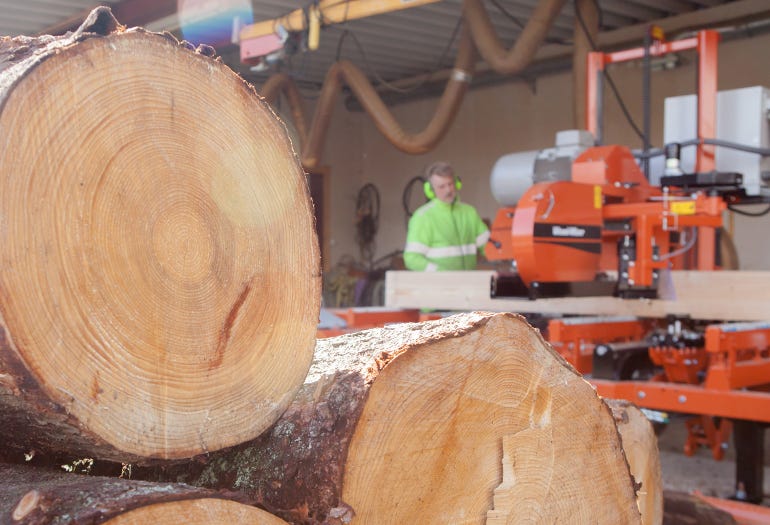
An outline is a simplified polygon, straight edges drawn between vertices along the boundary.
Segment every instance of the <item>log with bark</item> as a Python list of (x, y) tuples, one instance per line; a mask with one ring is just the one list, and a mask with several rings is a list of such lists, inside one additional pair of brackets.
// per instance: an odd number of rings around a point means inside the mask
[(306, 180), (283, 125), (250, 86), (213, 56), (212, 48), (192, 49), (171, 36), (120, 27), (107, 8), (98, 8), (75, 33), (57, 37), (0, 39), (0, 414), (0, 439), (13, 448), (60, 451), (127, 462), (188, 457), (250, 440), (274, 423), (299, 390), (311, 363), (320, 303), (319, 256)]
[(272, 429), (254, 441), (207, 457), (204, 466), (164, 467), (150, 474), (206, 487), (239, 489), (247, 498), (292, 523), (348, 523), (355, 515), (355, 523), (483, 524), (528, 521), (541, 522), (640, 523), (634, 486), (611, 412), (588, 383), (563, 360), (523, 318), (513, 314), (468, 313), (422, 324), (401, 324), (318, 341), (313, 367), (297, 398)]
[(261, 525), (279, 525), (287, 522), (258, 508), (228, 499), (216, 492), (181, 484), (155, 483), (51, 471), (33, 467), (0, 465), (0, 523), (24, 525), (53, 524), (77, 524), (144, 525), (150, 523), (184, 523), (190, 525), (214, 523), (231, 523)]
[(622, 442), (623, 449), (629, 465), (631, 473), (637, 485), (638, 505), (641, 513), (643, 525), (657, 525), (663, 522), (663, 489), (660, 460), (657, 438), (653, 426), (641, 410), (633, 404), (625, 400), (605, 399), (613, 414)]

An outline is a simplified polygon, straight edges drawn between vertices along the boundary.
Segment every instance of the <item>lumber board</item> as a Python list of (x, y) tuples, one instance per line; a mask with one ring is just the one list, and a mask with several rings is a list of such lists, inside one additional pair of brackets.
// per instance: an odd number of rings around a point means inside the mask
[(390, 271), (386, 273), (385, 303), (389, 307), (464, 311), (473, 310), (506, 311), (521, 313), (634, 316), (643, 317), (664, 317), (668, 315), (685, 315), (695, 319), (735, 321), (757, 321), (770, 320), (770, 271), (671, 271), (667, 280), (661, 285), (660, 294), (666, 299), (624, 299), (613, 297), (572, 297), (530, 300), (523, 298), (490, 298), (490, 283), (495, 271), (479, 270), (478, 271), (430, 272)]

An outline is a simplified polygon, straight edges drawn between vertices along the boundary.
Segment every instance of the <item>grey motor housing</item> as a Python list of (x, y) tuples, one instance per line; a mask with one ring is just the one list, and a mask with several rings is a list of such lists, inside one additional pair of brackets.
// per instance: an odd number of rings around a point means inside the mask
[(490, 178), (490, 185), (494, 197), (501, 206), (515, 206), (524, 193), (535, 183), (562, 180), (571, 180), (571, 166), (576, 157), (588, 148), (594, 145), (594, 139), (591, 133), (585, 130), (567, 130), (557, 132), (554, 147), (545, 149), (506, 154), (498, 159), (493, 167)]

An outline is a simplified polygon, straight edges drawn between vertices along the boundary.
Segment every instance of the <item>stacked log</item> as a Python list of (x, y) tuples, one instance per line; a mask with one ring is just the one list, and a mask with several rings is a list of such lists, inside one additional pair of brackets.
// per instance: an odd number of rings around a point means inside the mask
[(624, 452), (637, 488), (638, 505), (642, 518), (643, 525), (654, 525), (662, 522), (664, 501), (661, 474), (661, 469), (657, 439), (653, 426), (639, 408), (627, 401), (607, 399), (605, 401), (611, 410), (621, 437)]
[(125, 479), (58, 473), (31, 467), (0, 465), (0, 523), (31, 525), (55, 523), (81, 524), (108, 523), (112, 525), (141, 525), (149, 523), (184, 523), (192, 525), (215, 523), (233, 523), (257, 525), (280, 525), (286, 522), (260, 509), (228, 499), (224, 495), (211, 491), (179, 484), (150, 483)]
[(319, 255), (305, 179), (284, 128), (254, 90), (214, 58), (211, 48), (191, 49), (170, 37), (121, 27), (105, 8), (98, 8), (77, 31), (64, 37), (0, 39), (0, 316), (0, 437), (9, 450), (88, 457), (140, 465), (134, 473), (153, 482), (66, 474), (24, 466), (0, 466), (0, 522), (45, 523), (70, 517), (73, 523), (207, 522), (336, 524), (356, 522), (402, 524), (550, 522), (639, 523), (647, 511), (636, 490), (654, 488), (656, 478), (630, 472), (627, 456), (631, 443), (605, 403), (523, 318), (514, 314), (471, 313), (422, 324), (406, 324), (319, 341), (313, 353), (320, 300)]
[(184, 458), (238, 444), (258, 436), (280, 416), (302, 384), (312, 358), (320, 301), (319, 254), (305, 177), (283, 126), (250, 86), (213, 56), (211, 48), (190, 49), (172, 37), (119, 26), (107, 8), (98, 8), (76, 32), (60, 37), (0, 39), (0, 269), (0, 438), (11, 449), (58, 452), (136, 463)]
[(543, 522), (640, 523), (633, 482), (612, 414), (588, 383), (567, 364), (522, 317), (512, 314), (472, 313), (421, 324), (402, 324), (318, 341), (311, 372), (293, 403), (270, 431), (253, 442), (208, 457), (206, 465), (196, 469), (163, 468), (161, 479), (183, 481), (212, 488), (238, 490), (248, 499), (292, 523), (321, 523), (333, 517), (343, 524), (353, 517), (360, 523), (508, 523), (531, 519)]

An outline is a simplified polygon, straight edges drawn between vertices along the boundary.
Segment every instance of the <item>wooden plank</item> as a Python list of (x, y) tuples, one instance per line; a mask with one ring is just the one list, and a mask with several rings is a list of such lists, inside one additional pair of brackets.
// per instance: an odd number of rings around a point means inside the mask
[(390, 307), (417, 308), (458, 311), (478, 310), (507, 311), (523, 313), (598, 315), (629, 315), (647, 317), (662, 317), (670, 314), (687, 315), (695, 319), (749, 321), (770, 320), (770, 271), (716, 271), (712, 272), (680, 271), (670, 272), (670, 278), (661, 285), (661, 295), (666, 299), (623, 299), (612, 297), (583, 297), (529, 300), (513, 298), (491, 298), (489, 292), (493, 271), (480, 270), (460, 272), (423, 272), (391, 271), (386, 274), (386, 305)]

